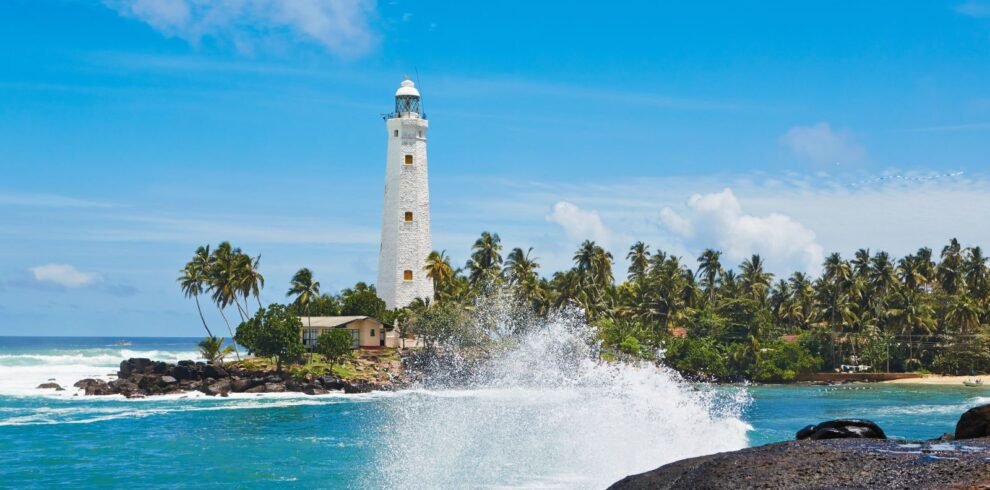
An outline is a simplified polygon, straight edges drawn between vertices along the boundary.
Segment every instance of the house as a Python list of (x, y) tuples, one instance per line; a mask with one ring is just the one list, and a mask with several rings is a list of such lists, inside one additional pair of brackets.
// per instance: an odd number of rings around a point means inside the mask
[(319, 335), (332, 329), (343, 329), (352, 335), (352, 348), (373, 349), (388, 347), (394, 348), (400, 346), (400, 339), (394, 327), (369, 316), (321, 316), (319, 317), (300, 317), (303, 326), (301, 333), (303, 345), (309, 350), (314, 349)]

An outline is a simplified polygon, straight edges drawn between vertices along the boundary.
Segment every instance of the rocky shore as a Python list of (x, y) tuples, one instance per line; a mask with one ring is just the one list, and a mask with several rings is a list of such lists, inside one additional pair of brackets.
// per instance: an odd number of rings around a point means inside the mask
[[(287, 373), (277, 373), (269, 371), (253, 371), (234, 365), (224, 366), (201, 362), (181, 361), (175, 364), (141, 358), (132, 358), (121, 362), (117, 377), (111, 381), (89, 378), (78, 381), (74, 386), (83, 390), (84, 394), (91, 396), (122, 395), (128, 398), (141, 398), (150, 396), (198, 392), (211, 396), (225, 397), (232, 393), (271, 393), (294, 392), (317, 395), (338, 391), (346, 393), (361, 393), (395, 389), (403, 383), (401, 379), (379, 382), (345, 380), (331, 375), (294, 377)], [(38, 388), (60, 389), (62, 387), (42, 385)]]
[(776, 489), (790, 488), (813, 489), (835, 488), (990, 489), (990, 404), (968, 410), (959, 420), (954, 434), (927, 441), (888, 440), (879, 426), (868, 421), (854, 420), (831, 421), (799, 429), (796, 440), (681, 460), (641, 474), (629, 476), (612, 485), (610, 489), (623, 490), (695, 488), (716, 489), (765, 488)]

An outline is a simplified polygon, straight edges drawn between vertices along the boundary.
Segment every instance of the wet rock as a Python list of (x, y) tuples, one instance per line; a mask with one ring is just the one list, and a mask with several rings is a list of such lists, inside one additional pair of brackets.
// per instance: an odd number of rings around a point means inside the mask
[(344, 383), (343, 389), (344, 393), (350, 394), (361, 393), (368, 393), (373, 391), (374, 387), (372, 384), (363, 382), (355, 382), (353, 383)]
[(57, 391), (63, 391), (65, 390), (61, 386), (56, 383), (52, 382), (47, 382), (41, 384), (37, 386), (37, 389), (53, 389)]
[(819, 441), (789, 441), (677, 461), (648, 472), (627, 477), (613, 485), (610, 489), (633, 490), (692, 489), (741, 489), (908, 488), (913, 489), (986, 488), (987, 455), (990, 450), (990, 439), (967, 441), (965, 451), (954, 445), (943, 443), (933, 444), (917, 441), (921, 451), (906, 451), (903, 446), (906, 441), (870, 439), (836, 439)]
[(797, 432), (796, 439), (801, 440), (806, 439), (817, 440), (832, 439), (853, 438), (886, 439), (886, 435), (878, 425), (871, 421), (863, 419), (840, 419), (825, 422), (815, 425), (808, 425)]
[(228, 377), (228, 372), (218, 365), (208, 364), (202, 369), (202, 373), (204, 377), (211, 378), (216, 378), (216, 379)]
[(202, 392), (210, 396), (225, 396), (231, 391), (231, 383), (229, 379), (221, 379), (209, 384), (204, 385), (201, 389)]
[(972, 408), (963, 413), (956, 425), (954, 437), (957, 440), (979, 438), (990, 436), (990, 404)]
[(87, 378), (75, 383), (73, 386), (84, 390), (85, 395), (92, 396), (99, 396), (115, 394), (106, 381), (97, 379)]
[(329, 392), (321, 387), (314, 384), (308, 384), (303, 387), (302, 392), (308, 395), (319, 395), (328, 394)]
[(236, 392), (245, 392), (260, 383), (255, 381), (251, 379), (241, 378), (233, 378), (231, 382), (231, 391)]
[(286, 391), (286, 387), (284, 383), (278, 382), (280, 383), (265, 383), (265, 392), (270, 393), (278, 393)]
[(140, 389), (136, 383), (128, 379), (118, 379), (109, 383), (110, 389), (116, 393), (122, 394), (126, 397), (131, 398), (131, 395), (139, 393)]

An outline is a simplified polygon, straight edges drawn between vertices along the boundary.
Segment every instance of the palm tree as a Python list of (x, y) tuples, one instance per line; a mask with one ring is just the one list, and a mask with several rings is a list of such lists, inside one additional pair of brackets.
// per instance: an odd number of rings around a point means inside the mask
[(628, 278), (637, 282), (643, 280), (650, 265), (650, 257), (649, 246), (641, 241), (639, 241), (632, 245), (626, 257), (629, 262), (628, 274)]
[(530, 247), (525, 253), (521, 248), (514, 248), (508, 255), (505, 262), (504, 273), (507, 278), (510, 285), (516, 285), (530, 281), (536, 276), (536, 271), (539, 267), (538, 259), (530, 257), (534, 247)]
[(947, 294), (954, 295), (962, 290), (964, 278), (963, 250), (957, 239), (953, 238), (948, 245), (943, 248), (941, 255), (941, 261), (937, 267), (936, 273), (939, 282), (942, 288)]
[(290, 287), (286, 294), (287, 297), (295, 296), (294, 303), (302, 307), (307, 316), (308, 324), (311, 328), (311, 318), (309, 315), (309, 307), (320, 297), (320, 283), (313, 280), (313, 275), (310, 269), (306, 268), (302, 268), (295, 273), (290, 282)]
[(204, 292), (209, 278), (209, 245), (198, 247), (192, 260), (180, 271), (181, 275), (177, 280), (185, 296), (194, 298), (201, 321), (207, 333), (209, 338), (216, 338), (205, 321), (202, 311), (198, 296)]
[[(234, 332), (225, 314), (225, 308), (233, 303), (237, 308), (242, 321), (247, 321), (246, 314), (240, 306), (237, 297), (239, 291), (235, 265), (236, 257), (240, 254), (240, 250), (233, 248), (229, 242), (224, 241), (218, 245), (209, 257), (209, 287), (214, 302), (217, 306), (226, 325), (231, 338), (234, 338)], [(239, 361), (239, 352), (235, 344), (235, 354)]]
[(766, 302), (766, 296), (772, 282), (773, 275), (764, 271), (764, 264), (759, 254), (754, 254), (748, 259), (744, 260), (740, 267), (741, 273), (740, 279), (743, 292), (747, 294), (750, 298), (762, 304)]
[(484, 231), (481, 235), (475, 242), (472, 247), (473, 252), (467, 266), (470, 272), (470, 283), (475, 284), (487, 277), (491, 277), (499, 272), (502, 264), (502, 258), (500, 253), (502, 249), (501, 241), (498, 234)]
[(439, 301), (444, 293), (448, 288), (449, 283), (454, 277), (455, 274), (445, 250), (440, 252), (432, 251), (428, 256), (424, 267), (427, 277), (432, 280), (434, 288), (434, 300)]
[(244, 298), (245, 306), (245, 310), (247, 310), (248, 300), (249, 296), (254, 296), (259, 307), (259, 310), (263, 308), (260, 299), (260, 291), (264, 286), (264, 278), (259, 270), (260, 256), (252, 258), (246, 254), (241, 254), (237, 261), (237, 275), (240, 292)]
[(704, 250), (697, 260), (699, 264), (698, 272), (702, 275), (703, 279), (702, 284), (708, 294), (709, 303), (714, 306), (717, 299), (717, 280), (724, 272), (720, 262), (721, 252), (709, 248)]

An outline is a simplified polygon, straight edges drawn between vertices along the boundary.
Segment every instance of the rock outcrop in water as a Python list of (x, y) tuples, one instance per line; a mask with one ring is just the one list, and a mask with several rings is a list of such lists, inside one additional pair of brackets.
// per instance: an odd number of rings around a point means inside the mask
[(796, 440), (677, 461), (648, 472), (629, 476), (612, 485), (609, 489), (622, 490), (697, 488), (717, 489), (762, 488), (901, 488), (924, 489), (963, 488), (990, 488), (990, 404), (966, 411), (957, 424), (955, 440), (899, 441), (886, 439), (883, 430), (872, 422), (860, 419), (838, 420), (808, 426), (798, 432)]
[(227, 367), (202, 362), (182, 361), (174, 364), (142, 358), (132, 358), (121, 362), (117, 379), (108, 382), (96, 379), (83, 379), (73, 386), (83, 389), (85, 394), (95, 396), (117, 394), (132, 398), (198, 391), (210, 396), (227, 396), (231, 393), (266, 393), (297, 392), (312, 395), (326, 394), (332, 391), (342, 391), (346, 393), (361, 393), (373, 391), (394, 389), (395, 384), (379, 384), (356, 381), (349, 382), (330, 375), (322, 376), (307, 375), (297, 379), (286, 373), (252, 371), (234, 366)]
[(863, 419), (841, 419), (824, 422), (816, 425), (808, 425), (797, 432), (796, 439), (800, 440), (807, 439), (817, 440), (828, 439), (855, 438), (882, 439), (887, 439), (884, 431), (876, 424), (871, 421)]

